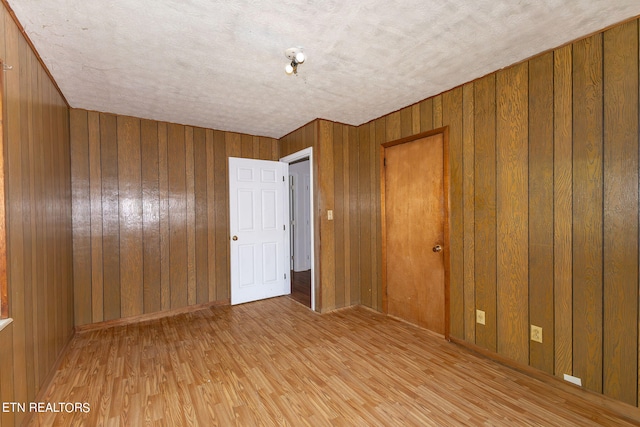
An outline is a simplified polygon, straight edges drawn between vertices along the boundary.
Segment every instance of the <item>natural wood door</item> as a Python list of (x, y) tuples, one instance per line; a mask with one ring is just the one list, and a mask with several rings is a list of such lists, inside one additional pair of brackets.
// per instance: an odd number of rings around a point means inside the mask
[(447, 336), (445, 285), (445, 256), (447, 245), (445, 237), (446, 206), (445, 201), (444, 134), (440, 133), (384, 147), (384, 180), (383, 184), (385, 252), (386, 295), (387, 313)]

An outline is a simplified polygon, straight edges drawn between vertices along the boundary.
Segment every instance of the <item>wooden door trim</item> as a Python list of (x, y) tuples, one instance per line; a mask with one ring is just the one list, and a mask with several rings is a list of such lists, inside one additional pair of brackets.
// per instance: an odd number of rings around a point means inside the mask
[(450, 228), (450, 196), (449, 134), (449, 126), (439, 128), (381, 144), (380, 149), (380, 166), (381, 212), (382, 240), (381, 244), (382, 254), (382, 309), (384, 313), (388, 313), (387, 285), (387, 270), (386, 265), (387, 253), (386, 218), (385, 189), (386, 173), (384, 161), (385, 161), (385, 149), (435, 135), (442, 134), (443, 140), (443, 178), (444, 206), (445, 210), (444, 217), (444, 283), (444, 294), (445, 304), (444, 311), (445, 339), (449, 340), (450, 334)]

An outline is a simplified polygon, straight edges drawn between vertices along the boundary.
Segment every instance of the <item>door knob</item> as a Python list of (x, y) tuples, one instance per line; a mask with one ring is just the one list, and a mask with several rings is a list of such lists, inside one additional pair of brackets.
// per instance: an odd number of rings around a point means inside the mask
[(438, 252), (442, 251), (442, 247), (439, 245), (437, 245), (432, 248), (433, 252)]
[(237, 241), (238, 239), (238, 238), (235, 234), (232, 238), (233, 241)]

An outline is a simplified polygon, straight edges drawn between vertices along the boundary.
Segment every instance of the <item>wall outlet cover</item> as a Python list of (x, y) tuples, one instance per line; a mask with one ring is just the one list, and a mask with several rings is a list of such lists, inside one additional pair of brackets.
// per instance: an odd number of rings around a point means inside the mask
[(537, 326), (535, 325), (531, 325), (530, 339), (533, 341), (541, 343), (543, 342), (542, 327)]
[(564, 375), (564, 380), (568, 382), (572, 383), (581, 387), (582, 385), (581, 378), (575, 377), (571, 375), (565, 374)]
[(485, 312), (482, 310), (478, 310), (477, 308), (476, 313), (476, 321), (478, 324), (485, 325)]

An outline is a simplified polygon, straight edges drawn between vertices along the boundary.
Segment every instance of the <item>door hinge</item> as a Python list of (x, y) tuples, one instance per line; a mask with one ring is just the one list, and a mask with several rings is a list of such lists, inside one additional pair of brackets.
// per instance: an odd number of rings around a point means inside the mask
[(286, 229), (286, 225), (284, 223), (283, 225), (283, 231), (287, 230)]
[(387, 157), (383, 158), (383, 166), (386, 167), (386, 158)]
[(285, 272), (284, 277), (284, 279), (287, 279), (287, 276)]
[(285, 182), (285, 177), (283, 174), (282, 179), (282, 181)]

